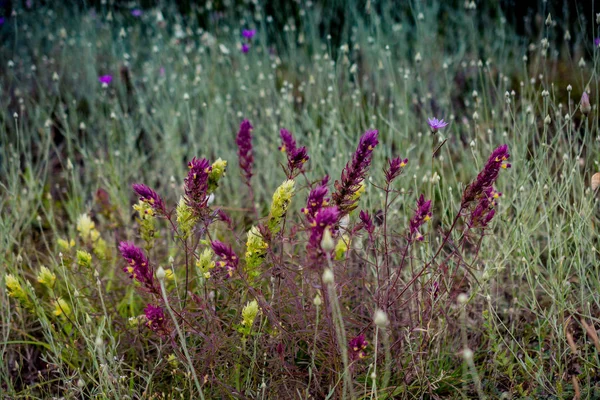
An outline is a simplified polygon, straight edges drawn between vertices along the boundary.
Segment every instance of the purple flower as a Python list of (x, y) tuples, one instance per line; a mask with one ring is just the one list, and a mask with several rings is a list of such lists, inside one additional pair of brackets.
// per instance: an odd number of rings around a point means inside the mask
[(403, 159), (400, 157), (388, 160), (388, 167), (385, 171), (386, 182), (389, 184), (402, 172), (402, 168), (406, 166), (408, 162), (407, 158)]
[(600, 47), (600, 36), (599, 38), (595, 38), (594, 41), (594, 46), (596, 47)]
[(368, 212), (364, 211), (361, 210), (359, 214), (359, 219), (361, 220), (362, 226), (368, 233), (371, 240), (375, 229), (375, 227), (372, 219)]
[(119, 245), (119, 250), (122, 256), (126, 261), (128, 265), (122, 269), (130, 274), (130, 278), (134, 279), (141, 283), (144, 288), (151, 292), (158, 293), (158, 291), (154, 284), (153, 276), (153, 272), (150, 266), (147, 258), (142, 250), (136, 246), (132, 242), (122, 241)]
[(580, 103), (580, 109), (583, 114), (588, 115), (591, 110), (591, 106), (588, 93), (584, 91), (581, 98)]
[(132, 185), (133, 189), (139, 197), (139, 201), (140, 200), (147, 203), (156, 211), (163, 214), (166, 214), (166, 210), (165, 205), (163, 201), (159, 195), (153, 190), (147, 186), (143, 184), (136, 183)]
[(162, 76), (166, 75), (165, 74), (165, 69), (164, 67), (160, 67), (159, 71), (159, 75)]
[(226, 271), (228, 277), (232, 277), (235, 269), (237, 268), (239, 259), (231, 247), (223, 243), (218, 240), (213, 240), (211, 244), (212, 249), (217, 256), (221, 259), (217, 264), (217, 265)]
[(162, 308), (155, 306), (149, 303), (144, 310), (145, 316), (147, 321), (145, 325), (154, 332), (162, 335), (166, 335), (169, 333), (169, 329), (167, 327), (165, 317)]
[(256, 30), (248, 30), (244, 29), (242, 32), (242, 36), (247, 39), (249, 40), (253, 38), (255, 36), (256, 32)]
[(348, 345), (350, 357), (352, 361), (364, 358), (366, 355), (364, 351), (368, 345), (368, 341), (366, 341), (364, 333), (350, 340)]
[(187, 203), (195, 212), (200, 213), (206, 208), (208, 200), (208, 178), (212, 168), (208, 160), (204, 158), (198, 159), (194, 157), (188, 164), (189, 171), (187, 176), (184, 181), (185, 199)]
[(99, 82), (107, 85), (111, 83), (113, 79), (114, 78), (110, 75), (102, 75), (98, 77)]
[(372, 157), (372, 153), (378, 142), (378, 130), (372, 130), (366, 132), (360, 139), (357, 149), (351, 161), (347, 163), (341, 175), (341, 179), (334, 184), (336, 191), (332, 196), (333, 202), (338, 206), (340, 213), (340, 217), (344, 216), (357, 207), (358, 201), (356, 194), (360, 189), (370, 166)]
[(4, 24), (5, 23), (5, 19), (4, 17), (0, 17), (0, 26)]
[(496, 199), (500, 198), (503, 193), (498, 192), (491, 187), (487, 187), (483, 192), (483, 193), (474, 209), (472, 210), (469, 223), (469, 227), (480, 227), (485, 228), (495, 215), (495, 208), (497, 205)]
[(313, 222), (315, 217), (319, 210), (328, 205), (330, 199), (326, 197), (328, 193), (328, 189), (326, 184), (321, 184), (311, 191), (309, 194), (306, 207), (301, 210), (307, 217), (309, 224)]
[(140, 17), (143, 13), (144, 12), (140, 9), (136, 9), (138, 8), (131, 10), (131, 15), (135, 17)]
[(470, 203), (484, 194), (484, 191), (493, 186), (499, 174), (500, 169), (510, 168), (511, 164), (506, 162), (510, 156), (507, 145), (501, 145), (493, 151), (482, 171), (478, 175), (474, 182), (473, 182), (465, 189), (461, 203), (461, 208), (466, 208)]
[(236, 138), (236, 142), (238, 146), (238, 155), (239, 165), (245, 178), (247, 185), (250, 185), (250, 180), (252, 176), (253, 155), (252, 138), (251, 132), (253, 128), (249, 120), (244, 120), (241, 124)]
[(288, 178), (293, 178), (295, 171), (302, 171), (304, 165), (309, 159), (307, 152), (305, 147), (298, 148), (292, 134), (286, 129), (281, 129), (280, 134), (282, 140), (282, 144), (278, 149), (286, 153), (288, 161)]
[(449, 124), (442, 119), (438, 120), (437, 118), (428, 118), (428, 123), (432, 131), (432, 132), (436, 132), (440, 129), (444, 128)]
[(340, 213), (337, 207), (333, 206), (334, 207), (326, 207), (319, 210), (311, 222), (311, 229), (307, 249), (311, 258), (315, 259), (323, 255), (323, 251), (321, 247), (321, 243), (325, 229), (330, 228), (331, 230), (340, 218)]
[(241, 46), (241, 52), (245, 54), (249, 52), (250, 48), (250, 45), (249, 45), (245, 43), (244, 42)]
[(419, 228), (425, 223), (430, 220), (432, 216), (431, 207), (431, 200), (425, 201), (424, 196), (422, 193), (417, 202), (417, 207), (414, 214), (412, 219), (410, 221), (410, 238), (420, 241), (424, 239), (423, 235), (419, 232)]

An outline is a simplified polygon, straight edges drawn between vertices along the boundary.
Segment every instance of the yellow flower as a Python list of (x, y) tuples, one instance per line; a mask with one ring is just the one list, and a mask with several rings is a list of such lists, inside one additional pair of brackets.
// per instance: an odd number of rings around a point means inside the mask
[(165, 270), (165, 276), (166, 280), (171, 281), (173, 281), (175, 278), (173, 270), (170, 268), (166, 269)]
[(338, 241), (335, 247), (335, 258), (336, 260), (340, 260), (344, 258), (344, 256), (348, 250), (349, 242), (350, 244), (350, 239), (348, 235), (344, 234)]
[(21, 302), (24, 306), (29, 302), (28, 297), (17, 278), (16, 278), (11, 274), (7, 274), (5, 277), (5, 283), (7, 290), (9, 296), (14, 298)]
[(215, 263), (213, 259), (214, 257), (214, 252), (209, 248), (205, 248), (201, 254), (196, 262), (196, 266), (201, 274), (206, 279), (210, 278), (210, 271), (215, 267)]
[(295, 182), (292, 180), (285, 180), (277, 189), (273, 195), (268, 222), (267, 225), (270, 231), (274, 234), (278, 233), (281, 229), (281, 220), (285, 215), (289, 206), (289, 204), (294, 193), (294, 188)]
[(176, 217), (180, 233), (183, 239), (188, 238), (197, 220), (197, 219), (194, 215), (192, 208), (188, 206), (184, 198), (181, 197), (176, 210)]
[(77, 258), (77, 264), (81, 266), (86, 268), (90, 268), (91, 266), (92, 258), (91, 254), (85, 251), (79, 250), (78, 250), (76, 254)]
[(262, 263), (264, 259), (268, 245), (262, 237), (257, 227), (253, 226), (248, 233), (245, 256), (247, 272), (248, 276), (252, 279), (260, 273), (257, 269)]
[(56, 316), (70, 316), (72, 312), (72, 310), (70, 306), (63, 298), (60, 297), (56, 299), (58, 300), (53, 301), (54, 309), (53, 314)]
[(83, 240), (87, 241), (91, 239), (93, 242), (92, 235), (96, 236), (93, 232), (95, 231), (95, 224), (87, 214), (83, 214), (78, 217), (77, 224), (77, 229), (80, 235)]
[(242, 325), (248, 328), (252, 326), (260, 310), (258, 304), (256, 300), (252, 300), (246, 304), (242, 311)]
[(52, 272), (47, 268), (47, 267), (43, 266), (40, 269), (40, 271), (37, 276), (37, 281), (42, 284), (49, 288), (53, 288), (56, 280), (56, 275)]
[(208, 179), (208, 188), (207, 192), (212, 193), (218, 187), (218, 183), (221, 178), (225, 175), (227, 165), (227, 161), (223, 160), (219, 158), (212, 164), (212, 168), (209, 174)]
[(72, 238), (70, 241), (63, 239), (59, 239), (58, 238), (57, 243), (59, 247), (62, 251), (68, 251), (73, 247), (75, 246), (75, 242)]

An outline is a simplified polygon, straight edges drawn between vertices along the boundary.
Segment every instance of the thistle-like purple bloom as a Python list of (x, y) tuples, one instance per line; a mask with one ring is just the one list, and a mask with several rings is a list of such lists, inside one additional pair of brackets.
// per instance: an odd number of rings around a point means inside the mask
[(144, 288), (151, 292), (158, 293), (156, 286), (154, 284), (153, 271), (149, 264), (148, 258), (147, 258), (142, 250), (136, 246), (132, 242), (122, 241), (119, 245), (119, 250), (122, 256), (126, 261), (128, 265), (122, 269), (130, 274), (130, 278), (134, 279), (141, 283)]
[(465, 189), (461, 203), (461, 207), (465, 208), (473, 201), (483, 195), (485, 190), (492, 187), (498, 177), (500, 169), (510, 168), (511, 164), (506, 162), (510, 156), (507, 145), (501, 145), (493, 151), (482, 171), (478, 175), (474, 182), (473, 182)]
[(319, 185), (309, 193), (306, 207), (302, 208), (301, 212), (307, 216), (309, 223), (312, 223), (318, 212), (320, 210), (328, 205), (330, 199), (325, 197), (328, 195), (328, 189), (326, 185)]
[(417, 207), (413, 216), (410, 221), (410, 238), (420, 241), (424, 240), (424, 236), (420, 233), (419, 228), (425, 223), (430, 220), (432, 216), (431, 207), (431, 200), (425, 201), (424, 196), (425, 195), (421, 195), (417, 202)]
[(388, 163), (388, 167), (385, 171), (386, 182), (389, 184), (398, 176), (401, 174), (402, 170), (408, 163), (408, 159), (406, 158), (402, 159), (401, 157), (397, 157), (389, 160)]
[(355, 360), (364, 358), (366, 356), (365, 351), (368, 345), (368, 341), (366, 341), (364, 333), (350, 340), (348, 345), (350, 357), (351, 361), (355, 361)]
[(365, 178), (371, 163), (373, 150), (378, 144), (378, 130), (372, 130), (366, 132), (360, 139), (357, 149), (351, 161), (347, 163), (341, 175), (341, 179), (334, 184), (336, 191), (332, 196), (333, 202), (339, 209), (341, 217), (349, 213), (357, 207), (358, 201), (355, 194), (360, 190), (361, 185)]
[(110, 75), (102, 75), (98, 77), (99, 82), (107, 85), (111, 83), (113, 79), (114, 78)]
[(169, 330), (167, 326), (163, 310), (159, 307), (155, 306), (149, 303), (144, 310), (145, 316), (147, 321), (145, 325), (154, 332), (164, 336), (168, 334)]
[(298, 148), (292, 134), (287, 129), (280, 129), (280, 135), (282, 140), (282, 144), (279, 148), (279, 150), (286, 153), (288, 162), (288, 178), (292, 178), (295, 171), (302, 171), (304, 165), (309, 159), (305, 146)]
[(140, 17), (143, 13), (144, 12), (140, 9), (136, 9), (138, 8), (131, 10), (131, 15), (137, 18), (138, 17)]
[(245, 54), (249, 52), (250, 48), (250, 45), (245, 43), (244, 42), (241, 46), (241, 52)]
[(251, 30), (244, 29), (242, 32), (242, 36), (247, 39), (250, 40), (256, 35), (256, 30), (253, 29)]
[(437, 118), (428, 118), (428, 123), (432, 131), (432, 132), (436, 132), (440, 129), (444, 128), (449, 124), (442, 119), (438, 120)]
[(237, 256), (230, 246), (223, 243), (218, 240), (213, 240), (211, 244), (212, 249), (217, 256), (221, 259), (216, 265), (220, 267), (225, 270), (228, 277), (232, 277), (234, 272), (238, 265), (239, 260)]
[(244, 175), (247, 185), (250, 185), (250, 180), (252, 176), (253, 157), (252, 136), (251, 132), (253, 128), (249, 120), (244, 120), (241, 124), (236, 138), (236, 142), (238, 147), (238, 155), (239, 165), (243, 175)]
[(329, 228), (332, 229), (340, 218), (340, 213), (337, 207), (333, 206), (334, 207), (326, 207), (319, 210), (315, 216), (311, 223), (311, 229), (307, 249), (311, 257), (315, 259), (322, 255), (323, 251), (321, 247), (321, 243), (325, 229)]
[(198, 159), (194, 157), (188, 164), (189, 171), (187, 176), (184, 181), (185, 199), (187, 203), (195, 212), (200, 213), (206, 208), (208, 200), (208, 178), (212, 168), (208, 160), (204, 158)]
[(143, 184), (136, 183), (131, 186), (135, 192), (139, 197), (139, 200), (145, 202), (151, 206), (155, 211), (162, 214), (166, 214), (166, 210), (165, 205), (163, 201), (159, 195), (153, 190), (147, 186)]

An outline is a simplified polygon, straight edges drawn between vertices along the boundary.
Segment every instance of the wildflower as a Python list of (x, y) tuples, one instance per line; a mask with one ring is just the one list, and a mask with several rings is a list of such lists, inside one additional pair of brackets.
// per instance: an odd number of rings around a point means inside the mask
[(69, 251), (71, 248), (75, 246), (75, 241), (72, 239), (69, 241), (65, 239), (58, 239), (57, 242), (57, 244), (61, 250), (65, 251)]
[(165, 205), (163, 201), (159, 195), (153, 190), (147, 186), (143, 184), (136, 183), (132, 185), (134, 192), (139, 196), (139, 200), (144, 202), (148, 204), (153, 210), (162, 214), (166, 214), (166, 210)]
[(195, 216), (192, 208), (188, 205), (182, 196), (176, 208), (176, 219), (178, 224), (179, 234), (183, 239), (187, 239), (192, 231), (197, 221), (197, 216)]
[(99, 235), (98, 231), (95, 228), (95, 224), (87, 214), (83, 214), (78, 217), (77, 224), (77, 229), (82, 239), (86, 241), (94, 241), (98, 239)]
[(432, 132), (434, 133), (448, 125), (449, 124), (442, 119), (438, 120), (437, 118), (428, 118), (428, 123), (430, 127)]
[(307, 217), (310, 223), (312, 222), (316, 215), (318, 211), (325, 207), (329, 204), (330, 199), (326, 197), (328, 193), (328, 189), (326, 185), (321, 184), (311, 191), (309, 194), (306, 207), (301, 210)]
[(167, 335), (169, 332), (166, 322), (163, 310), (159, 307), (151, 304), (148, 304), (144, 310), (144, 313), (147, 321), (146, 326), (152, 331), (161, 335)]
[(323, 233), (320, 245), (321, 247), (324, 251), (329, 252), (335, 248), (335, 243), (332, 235), (330, 227), (326, 227)]
[(380, 328), (384, 328), (389, 322), (388, 318), (384, 311), (383, 311), (379, 309), (375, 311), (373, 320), (374, 324)]
[(227, 161), (218, 158), (211, 166), (211, 170), (208, 177), (208, 193), (214, 192), (218, 186), (219, 181), (225, 174), (227, 166)]
[[(336, 206), (331, 207), (325, 207), (318, 211), (314, 219), (311, 223), (311, 227), (309, 239), (307, 246), (307, 249), (312, 258), (317, 258), (323, 254), (322, 240), (327, 228), (329, 228), (329, 232), (331, 235), (331, 229), (338, 222), (340, 212)], [(334, 249), (332, 245), (330, 249)]]
[(70, 305), (67, 302), (67, 301), (60, 297), (57, 298), (57, 299), (53, 301), (54, 309), (53, 314), (58, 317), (58, 316), (62, 316), (64, 319), (72, 314), (72, 310)]
[(262, 263), (265, 257), (268, 245), (263, 238), (259, 230), (255, 225), (249, 230), (247, 239), (245, 257), (248, 276), (252, 279), (256, 277), (259, 273), (257, 269)]
[(87, 252), (82, 250), (78, 250), (76, 254), (77, 260), (78, 265), (85, 268), (91, 268), (92, 257), (90, 253)]
[(366, 355), (364, 350), (368, 347), (368, 341), (366, 341), (364, 333), (354, 338), (350, 340), (348, 346), (351, 360), (353, 361), (364, 358)]
[(246, 29), (242, 31), (242, 36), (247, 39), (249, 40), (253, 38), (255, 36), (256, 32), (256, 30), (246, 30)]
[(360, 221), (361, 219), (362, 226), (368, 233), (371, 240), (372, 240), (372, 236), (374, 232), (375, 228), (373, 221), (371, 217), (368, 212), (364, 211), (360, 211), (359, 216)]
[(361, 138), (358, 146), (352, 160), (346, 164), (341, 176), (341, 179), (334, 184), (336, 191), (332, 196), (334, 204), (338, 207), (339, 217), (347, 214), (357, 207), (358, 200), (355, 196), (360, 191), (367, 172), (371, 163), (372, 152), (378, 143), (378, 130), (372, 130), (366, 132)]
[(336, 261), (337, 260), (342, 260), (348, 250), (350, 242), (350, 238), (348, 234), (343, 234), (338, 240), (335, 246), (334, 252)]
[(407, 158), (403, 159), (399, 157), (388, 160), (388, 167), (385, 171), (386, 182), (389, 184), (398, 176), (402, 173), (402, 169), (406, 166), (408, 162)]
[(248, 53), (250, 49), (250, 45), (245, 43), (243, 43), (240, 48), (242, 53), (246, 54)]
[(98, 79), (100, 83), (108, 85), (109, 84), (112, 82), (113, 78), (111, 75), (102, 75), (98, 77)]
[(153, 272), (149, 264), (149, 262), (143, 251), (130, 242), (122, 241), (119, 246), (119, 250), (128, 264), (123, 270), (130, 274), (130, 278), (134, 279), (141, 283), (147, 290), (157, 293), (158, 291), (154, 283)]
[(204, 158), (198, 159), (194, 157), (188, 164), (189, 171), (187, 176), (184, 181), (185, 199), (188, 206), (197, 214), (199, 214), (206, 208), (208, 199), (208, 179), (212, 168), (207, 159)]
[(492, 187), (498, 176), (501, 168), (510, 168), (510, 164), (506, 162), (510, 156), (507, 145), (501, 145), (493, 151), (482, 171), (478, 175), (474, 182), (473, 182), (465, 189), (461, 203), (461, 207), (464, 208), (478, 197), (482, 195), (487, 188)]
[(37, 276), (37, 281), (45, 286), (51, 290), (54, 286), (56, 279), (56, 275), (52, 272), (46, 267), (42, 266)]
[(238, 147), (238, 153), (239, 165), (243, 175), (244, 175), (247, 185), (249, 185), (252, 174), (253, 154), (251, 130), (254, 128), (248, 120), (244, 120), (241, 124), (236, 139), (236, 143)]
[(291, 133), (285, 129), (281, 129), (280, 134), (282, 141), (282, 145), (279, 147), (280, 151), (285, 152), (287, 156), (288, 164), (288, 173), (290, 177), (294, 175), (295, 170), (302, 171), (304, 163), (306, 163), (309, 159), (306, 148), (302, 147), (298, 148), (294, 139)]
[(286, 180), (278, 187), (273, 195), (267, 226), (272, 234), (278, 233), (281, 229), (281, 222), (287, 212), (288, 207), (294, 192), (294, 188), (295, 182), (292, 180)]
[(5, 19), (4, 17), (0, 17), (0, 26), (4, 24), (5, 23)]
[(22, 305), (26, 307), (30, 306), (30, 302), (26, 293), (22, 287), (18, 279), (11, 274), (7, 274), (5, 277), (5, 283), (8, 295), (18, 300)]
[(484, 191), (477, 204), (471, 213), (469, 224), (470, 227), (480, 227), (485, 228), (495, 215), (495, 208), (497, 204), (496, 200), (503, 194), (498, 192), (491, 187), (487, 187)]
[(138, 17), (142, 16), (143, 12), (141, 9), (136, 9), (138, 8), (131, 10), (131, 15), (137, 18)]
[(584, 91), (581, 98), (580, 105), (581, 112), (585, 115), (589, 114), (591, 110), (591, 104), (590, 106), (589, 96), (586, 91)]
[(431, 209), (431, 200), (425, 201), (424, 197), (422, 194), (417, 201), (417, 209), (416, 209), (412, 219), (410, 221), (410, 237), (420, 241), (424, 239), (423, 235), (419, 232), (419, 228), (426, 222), (430, 220), (432, 216)]
[(196, 266), (204, 278), (207, 279), (211, 277), (210, 271), (215, 268), (215, 262), (213, 261), (214, 253), (211, 248), (205, 248), (201, 254), (196, 262)]
[(594, 41), (594, 46), (596, 47), (600, 47), (600, 36), (599, 38), (595, 38)]
[(242, 325), (249, 327), (251, 327), (260, 311), (258, 304), (256, 300), (253, 300), (248, 302), (242, 311)]
[(235, 253), (231, 248), (231, 247), (217, 240), (213, 240), (211, 244), (212, 249), (217, 256), (221, 259), (217, 264), (217, 265), (225, 270), (228, 277), (232, 277), (235, 269), (237, 269), (239, 259)]

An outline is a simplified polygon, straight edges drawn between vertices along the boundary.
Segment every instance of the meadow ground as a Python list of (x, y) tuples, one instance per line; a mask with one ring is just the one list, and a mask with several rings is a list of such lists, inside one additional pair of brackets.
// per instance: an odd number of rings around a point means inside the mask
[(581, 10), (580, 23), (570, 27), (558, 4), (548, 3), (526, 22), (527, 36), (518, 36), (500, 9), (486, 2), (363, 2), (322, 6), (320, 2), (282, 2), (281, 8), (258, 2), (208, 3), (182, 12), (169, 4), (159, 8), (32, 6), (28, 1), (0, 20), (0, 311), (0, 396), (7, 399), (368, 398), (600, 398), (600, 278), (597, 187), (600, 183), (598, 115), (598, 33), (584, 29), (600, 23), (593, 10)]

